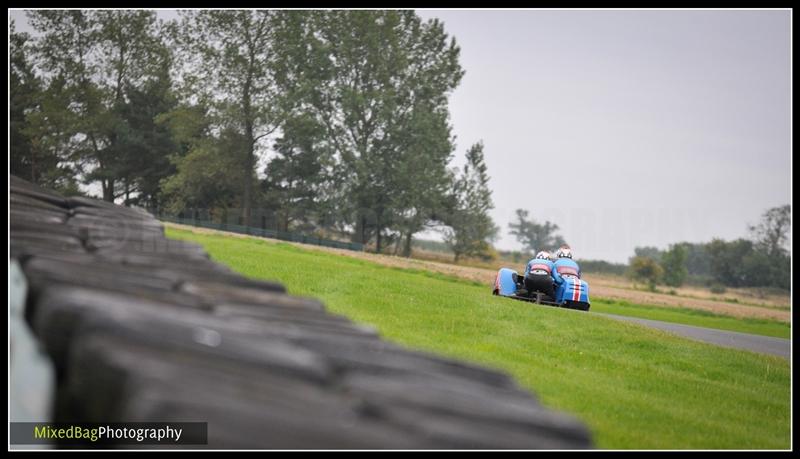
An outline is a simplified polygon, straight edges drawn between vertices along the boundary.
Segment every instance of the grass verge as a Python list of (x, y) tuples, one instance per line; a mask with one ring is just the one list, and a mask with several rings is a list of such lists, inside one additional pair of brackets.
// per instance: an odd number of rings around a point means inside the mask
[(404, 345), (476, 362), (507, 371), (523, 386), (535, 391), (545, 405), (575, 414), (589, 425), (599, 448), (672, 449), (787, 449), (790, 445), (790, 371), (785, 359), (698, 343), (642, 326), (563, 309), (542, 307), (490, 296), (486, 287), (442, 276), (399, 270), (364, 261), (263, 240), (199, 234), (168, 228), (167, 236), (198, 242), (206, 248), (214, 259), (249, 277), (279, 280), (294, 294), (314, 296), (323, 300), (331, 311), (376, 327), (385, 338)]

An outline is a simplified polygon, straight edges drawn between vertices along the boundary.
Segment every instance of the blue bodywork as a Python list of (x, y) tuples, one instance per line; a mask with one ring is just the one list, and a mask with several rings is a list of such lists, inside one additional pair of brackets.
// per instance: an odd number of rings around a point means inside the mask
[(518, 288), (514, 280), (517, 276), (516, 271), (506, 268), (501, 268), (498, 272), (495, 282), (494, 293), (503, 296), (512, 296)]
[(521, 288), (522, 277), (514, 270), (507, 268), (501, 268), (498, 272), (496, 276), (493, 288), (493, 294), (512, 298), (577, 309), (588, 310), (590, 305), (589, 294), (589, 287), (586, 282), (575, 277), (562, 277), (563, 283), (555, 285), (555, 297), (552, 302), (548, 301), (537, 301), (537, 297), (530, 297), (520, 296), (515, 293)]

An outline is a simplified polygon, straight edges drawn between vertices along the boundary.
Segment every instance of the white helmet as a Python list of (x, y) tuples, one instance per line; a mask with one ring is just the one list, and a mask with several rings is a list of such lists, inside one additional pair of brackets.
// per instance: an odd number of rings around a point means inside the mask
[(541, 251), (536, 254), (535, 259), (545, 259), (549, 260), (551, 258), (551, 254), (547, 251)]
[(562, 245), (556, 252), (556, 257), (559, 258), (572, 258), (572, 253), (570, 247), (566, 245)]

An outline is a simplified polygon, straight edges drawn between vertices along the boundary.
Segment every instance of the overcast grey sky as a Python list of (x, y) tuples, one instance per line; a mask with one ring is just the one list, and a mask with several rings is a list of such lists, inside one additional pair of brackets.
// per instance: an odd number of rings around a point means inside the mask
[[(461, 165), (467, 147), (483, 139), (495, 205), (493, 217), (501, 227), (500, 249), (518, 248), (507, 228), (516, 208), (528, 209), (534, 219), (557, 222), (577, 257), (625, 262), (636, 246), (651, 245), (662, 247), (683, 240), (698, 242), (717, 237), (728, 239), (745, 236), (747, 224), (756, 222), (763, 210), (790, 202), (790, 11), (455, 11), (418, 10), (423, 18), (439, 18), (461, 47), (461, 63), (467, 74), (451, 98), (451, 117), (457, 139), (457, 163)], [(26, 30), (22, 12), (10, 12), (21, 30)], [(173, 11), (159, 11), (160, 17), (176, 17)]]
[[(423, 11), (419, 15), (440, 18), (461, 47), (461, 62), (467, 74), (451, 99), (451, 113), (460, 157), (471, 144), (483, 138), (496, 208), (492, 215), (502, 228), (499, 248), (517, 247), (507, 228), (516, 208), (528, 209), (533, 217), (557, 222), (577, 257), (626, 261), (637, 245), (663, 246), (682, 240), (697, 241), (745, 236), (748, 222), (755, 222), (766, 208), (790, 203), (790, 12), (778, 11)], [(551, 185), (542, 190), (543, 180)]]

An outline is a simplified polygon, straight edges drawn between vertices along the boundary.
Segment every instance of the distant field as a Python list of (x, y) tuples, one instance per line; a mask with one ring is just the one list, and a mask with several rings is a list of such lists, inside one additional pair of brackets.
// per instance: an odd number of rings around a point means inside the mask
[(294, 294), (314, 296), (324, 301), (330, 310), (376, 327), (386, 338), (407, 346), (474, 361), (508, 371), (523, 385), (535, 391), (546, 405), (573, 413), (589, 424), (600, 448), (683, 449), (687, 448), (784, 449), (789, 447), (790, 367), (785, 359), (698, 343), (645, 327), (570, 310), (535, 306), (490, 296), (485, 286), (428, 270), (389, 267), (363, 259), (252, 238), (195, 233), (168, 228), (168, 236), (200, 242), (215, 259), (250, 277), (279, 280)]
[[(723, 294), (716, 294), (707, 289), (687, 285), (677, 288), (673, 288), (665, 286), (659, 286), (658, 288), (662, 295), (689, 299), (708, 300), (716, 302), (737, 304), (783, 310), (790, 309), (790, 298), (788, 292), (782, 294), (774, 293), (764, 293), (760, 288), (728, 288)], [(626, 277), (606, 274), (589, 273), (591, 278), (597, 285), (630, 290), (634, 290), (634, 284)], [(642, 294), (651, 294), (642, 288)], [(674, 294), (668, 293), (674, 290)]]

